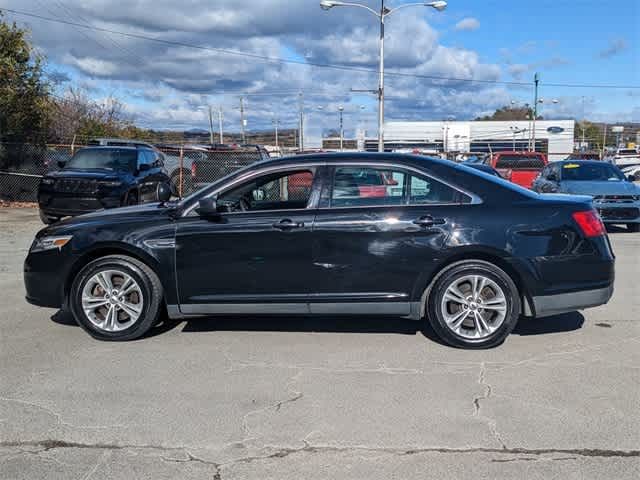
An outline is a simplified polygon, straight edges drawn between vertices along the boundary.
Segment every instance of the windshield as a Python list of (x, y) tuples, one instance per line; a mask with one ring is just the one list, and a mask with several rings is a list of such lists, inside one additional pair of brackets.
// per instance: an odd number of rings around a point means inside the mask
[(137, 167), (137, 156), (138, 152), (134, 150), (108, 149), (85, 149), (77, 152), (66, 164), (64, 168), (87, 169), (104, 169), (117, 170), (134, 171)]
[(623, 173), (616, 167), (610, 164), (590, 164), (568, 163), (563, 165), (562, 170), (562, 180), (571, 181), (623, 181), (625, 178)]
[(506, 169), (542, 169), (545, 165), (543, 158), (541, 156), (533, 155), (504, 155), (500, 154), (498, 157), (495, 168)]

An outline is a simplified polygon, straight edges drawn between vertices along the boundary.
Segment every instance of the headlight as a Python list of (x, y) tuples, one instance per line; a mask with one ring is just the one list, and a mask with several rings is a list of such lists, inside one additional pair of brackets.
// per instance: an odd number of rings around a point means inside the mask
[(52, 178), (48, 178), (44, 177), (43, 179), (42, 177), (41, 183), (45, 185), (53, 185), (55, 182), (56, 181)]
[(109, 187), (118, 187), (122, 185), (122, 182), (120, 181), (100, 181), (99, 184), (100, 186)]
[(37, 252), (55, 249), (61, 250), (72, 238), (72, 236), (44, 236), (46, 237), (36, 238), (33, 243), (30, 250), (32, 252)]

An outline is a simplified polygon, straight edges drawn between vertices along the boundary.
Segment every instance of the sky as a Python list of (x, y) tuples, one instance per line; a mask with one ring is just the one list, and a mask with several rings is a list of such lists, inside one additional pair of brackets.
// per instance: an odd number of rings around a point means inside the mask
[[(358, 127), (376, 135), (376, 97), (368, 93), (352, 93), (351, 89), (377, 89), (378, 20), (363, 8), (343, 7), (323, 11), (318, 0), (0, 0), (0, 9), (13, 9), (50, 18), (179, 43), (170, 45), (5, 12), (6, 18), (30, 29), (33, 42), (47, 60), (47, 72), (61, 95), (69, 86), (82, 87), (96, 101), (112, 95), (125, 102), (127, 112), (139, 126), (162, 129), (208, 129), (207, 105), (223, 109), (225, 131), (239, 131), (239, 96), (245, 94), (248, 130), (269, 129), (276, 117), (281, 128), (296, 127), (302, 91), (307, 138), (318, 143), (323, 132), (338, 127), (338, 107), (343, 106), (346, 135), (353, 135)], [(504, 105), (533, 103), (533, 73), (540, 73), (541, 114), (547, 118), (587, 118), (594, 121), (640, 121), (640, 1), (548, 0), (517, 2), (502, 0), (450, 0), (444, 13), (422, 6), (402, 8), (386, 19), (386, 120), (464, 120), (487, 114)], [(227, 50), (298, 62), (286, 63), (232, 54)], [(359, 0), (376, 10), (381, 0)], [(391, 8), (410, 2), (386, 0)], [(329, 64), (347, 68), (324, 68), (310, 64)]]

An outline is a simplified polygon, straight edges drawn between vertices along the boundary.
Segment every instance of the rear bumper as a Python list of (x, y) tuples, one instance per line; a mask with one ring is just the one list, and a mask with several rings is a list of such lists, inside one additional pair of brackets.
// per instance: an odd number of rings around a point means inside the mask
[(582, 309), (594, 307), (605, 304), (610, 300), (614, 289), (612, 282), (609, 286), (602, 288), (550, 295), (533, 297), (532, 299), (536, 318), (560, 314)]

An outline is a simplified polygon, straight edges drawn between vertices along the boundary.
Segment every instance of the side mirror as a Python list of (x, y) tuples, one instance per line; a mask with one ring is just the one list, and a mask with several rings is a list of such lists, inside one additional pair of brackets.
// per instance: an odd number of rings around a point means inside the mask
[(60, 169), (64, 168), (67, 162), (66, 160), (59, 160), (58, 159), (57, 164)]
[(640, 178), (638, 178), (640, 175), (638, 174), (631, 174), (627, 176), (627, 180), (630, 182), (634, 182)]
[(203, 218), (214, 219), (219, 219), (221, 216), (218, 210), (217, 205), (216, 199), (212, 197), (199, 199), (198, 206), (195, 210), (198, 215)]
[(165, 203), (169, 201), (172, 195), (170, 186), (167, 182), (162, 182), (157, 185), (156, 193), (157, 199), (160, 203)]

